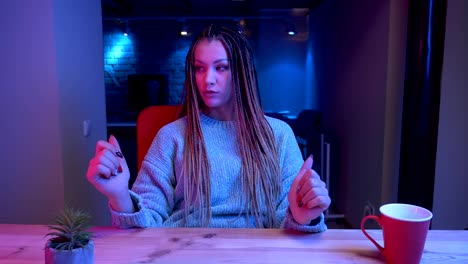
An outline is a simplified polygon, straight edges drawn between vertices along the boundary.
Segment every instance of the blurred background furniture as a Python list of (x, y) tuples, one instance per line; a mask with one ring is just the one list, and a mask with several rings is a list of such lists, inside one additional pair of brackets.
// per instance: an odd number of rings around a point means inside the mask
[(337, 213), (334, 205), (332, 179), (330, 171), (331, 151), (331, 143), (323, 127), (322, 120), (322, 115), (319, 110), (305, 109), (300, 112), (297, 117), (290, 115), (288, 111), (276, 112), (267, 112), (266, 115), (282, 120), (289, 124), (293, 131), (304, 159), (312, 155), (314, 160), (313, 169), (320, 175), (322, 180), (324, 181), (332, 199), (332, 203), (329, 209), (325, 211), (325, 218), (329, 221), (334, 221), (339, 223), (346, 218), (344, 214)]
[(180, 105), (156, 105), (154, 106), (150, 106), (144, 109), (139, 113), (136, 124), (136, 132), (137, 154), (137, 171), (139, 171), (143, 160), (155, 136), (161, 127), (177, 119), (180, 109)]

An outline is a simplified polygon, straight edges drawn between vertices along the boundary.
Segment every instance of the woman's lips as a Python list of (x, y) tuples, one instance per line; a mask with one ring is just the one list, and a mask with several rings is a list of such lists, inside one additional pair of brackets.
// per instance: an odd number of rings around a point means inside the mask
[(217, 92), (212, 91), (208, 91), (203, 94), (207, 97), (212, 97), (217, 95), (219, 93)]

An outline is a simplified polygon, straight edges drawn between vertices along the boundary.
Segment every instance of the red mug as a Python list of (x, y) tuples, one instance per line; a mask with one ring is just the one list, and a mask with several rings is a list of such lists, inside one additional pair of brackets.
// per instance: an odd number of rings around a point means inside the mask
[[(384, 205), (379, 208), (381, 216), (372, 215), (368, 215), (363, 218), (361, 222), (361, 229), (365, 236), (377, 247), (384, 257), (387, 263), (392, 264), (416, 264), (420, 262), (426, 239), (427, 234), (432, 217), (432, 213), (426, 209), (415, 205), (394, 203)], [(383, 235), (384, 246), (382, 246), (373, 239), (365, 230), (365, 222), (370, 219), (375, 220), (381, 226)]]

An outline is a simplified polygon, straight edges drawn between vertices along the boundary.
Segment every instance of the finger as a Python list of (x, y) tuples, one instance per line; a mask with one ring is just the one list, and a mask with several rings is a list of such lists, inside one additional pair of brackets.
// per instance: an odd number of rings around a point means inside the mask
[(306, 171), (311, 169), (313, 165), (313, 157), (311, 154), (304, 162), (298, 174), (298, 176), (302, 176)]
[(128, 166), (126, 162), (125, 158), (122, 153), (120, 146), (115, 136), (111, 135), (109, 139), (109, 143), (113, 145), (115, 148), (115, 155), (118, 157), (119, 167), (118, 169), (120, 173), (121, 172), (124, 170), (128, 170)]
[(328, 196), (328, 191), (326, 188), (316, 187), (317, 188), (312, 188), (307, 191), (302, 197), (301, 202), (304, 204), (306, 204), (313, 199), (318, 196)]
[(298, 193), (301, 185), (299, 184), (305, 173), (312, 168), (313, 162), (313, 157), (311, 154), (304, 162), (300, 170), (293, 183), (293, 187), (295, 184), (297, 187), (297, 191)]
[(109, 150), (115, 152), (115, 146), (111, 144), (110, 143), (103, 140), (99, 140), (96, 145), (96, 155), (97, 155), (101, 152), (108, 149)]
[(304, 204), (304, 207), (310, 209), (319, 208), (323, 208), (321, 209), (326, 210), (329, 206), (331, 202), (330, 198), (327, 196), (316, 196), (315, 198), (311, 200)]
[(118, 169), (119, 165), (117, 159), (112, 152), (107, 149), (105, 149), (105, 150), (99, 153), (94, 157), (90, 160), (88, 169), (88, 176), (94, 176), (94, 174), (97, 174), (96, 170), (99, 165), (102, 165), (109, 168), (109, 170), (114, 171)]
[(109, 178), (111, 175), (111, 169), (108, 167), (96, 162), (95, 160), (92, 160), (90, 163), (87, 175), (88, 181), (95, 183), (98, 178)]
[(121, 159), (123, 159), (124, 158), (119, 144), (115, 136), (111, 135), (109, 139), (109, 145), (110, 143), (113, 147), (114, 152), (115, 156)]
[(312, 184), (310, 182), (312, 179), (312, 170), (309, 169), (303, 174), (301, 178), (297, 184), (297, 193), (300, 194), (305, 194), (309, 188), (312, 188)]
[(114, 170), (113, 170), (110, 168), (101, 164), (100, 163), (97, 167), (97, 174), (101, 177), (103, 177), (109, 179), (112, 175)]
[(314, 188), (323, 188), (325, 187), (325, 183), (319, 179), (315, 178), (312, 178), (310, 174), (307, 174), (302, 177), (307, 180), (303, 181), (303, 184), (299, 187), (299, 191), (298, 194), (302, 197), (304, 197), (308, 191)]
[[(304, 184), (312, 179), (319, 180), (314, 182), (322, 181), (321, 180), (321, 178), (314, 170), (310, 169), (304, 173), (304, 175), (299, 181), (298, 185), (299, 187), (304, 185)], [(306, 177), (306, 175), (308, 176), (310, 177)]]
[[(312, 175), (312, 170), (310, 169), (306, 169), (298, 183), (297, 187), (297, 192), (299, 193), (303, 192), (303, 189), (307, 187), (307, 183), (310, 182), (313, 176)], [(311, 184), (308, 185), (311, 186)]]
[(118, 158), (115, 153), (115, 152), (109, 150), (105, 150), (100, 157), (99, 161), (103, 164), (114, 170), (118, 169), (118, 168), (120, 165)]

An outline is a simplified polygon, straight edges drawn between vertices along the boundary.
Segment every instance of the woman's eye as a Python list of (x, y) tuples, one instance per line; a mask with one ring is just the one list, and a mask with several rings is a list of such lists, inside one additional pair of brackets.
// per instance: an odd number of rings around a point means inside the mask
[(195, 71), (198, 72), (203, 72), (204, 70), (204, 68), (200, 66), (195, 66)]
[(220, 65), (222, 66), (217, 66), (216, 69), (218, 71), (223, 71), (223, 72), (227, 70), (228, 70), (228, 66), (224, 65)]

